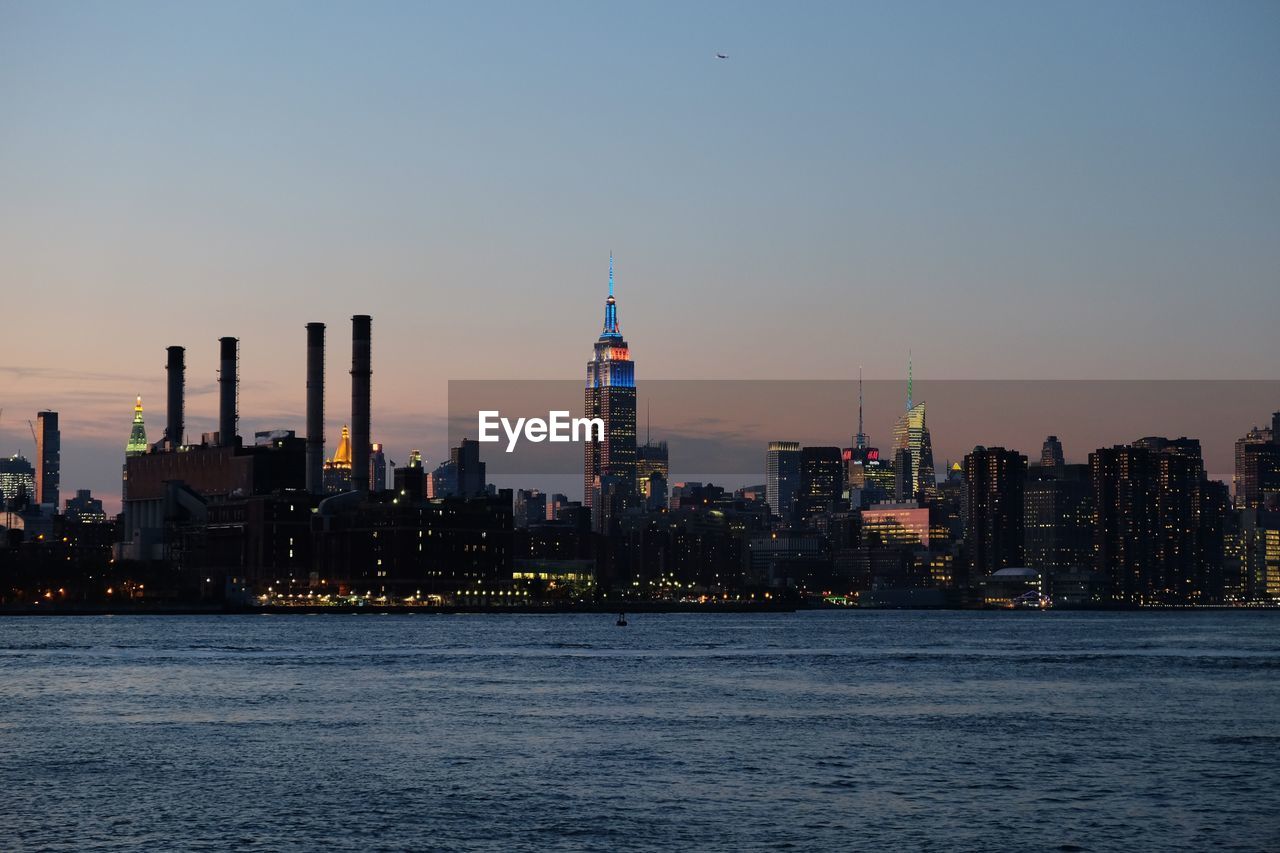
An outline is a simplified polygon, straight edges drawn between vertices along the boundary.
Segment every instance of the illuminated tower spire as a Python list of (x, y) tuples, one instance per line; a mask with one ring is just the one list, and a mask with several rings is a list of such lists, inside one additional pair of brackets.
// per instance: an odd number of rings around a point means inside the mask
[(608, 293), (602, 337), (621, 337), (617, 320), (616, 301), (614, 297), (614, 282), (613, 259), (612, 253), (610, 251), (609, 264), (609, 276)]
[(909, 412), (913, 407), (913, 389), (912, 358), (911, 351), (909, 348), (908, 371), (907, 396), (906, 407)]
[(866, 435), (864, 431), (863, 412), (863, 387), (862, 366), (859, 366), (858, 423), (858, 429), (855, 438), (855, 447), (860, 450), (866, 449), (868, 443)]
[(137, 396), (131, 432), (126, 447), (126, 456), (136, 456), (144, 454), (148, 448), (145, 430), (141, 397)]

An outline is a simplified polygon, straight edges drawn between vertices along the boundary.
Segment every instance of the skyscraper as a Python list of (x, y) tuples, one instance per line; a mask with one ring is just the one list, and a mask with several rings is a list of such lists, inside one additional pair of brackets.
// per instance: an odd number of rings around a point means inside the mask
[(1043, 576), (1051, 578), (1071, 570), (1091, 569), (1093, 565), (1093, 541), (1092, 494), (1088, 465), (1061, 465), (1052, 467), (1043, 464), (1031, 467), (1025, 490), (1023, 523), (1025, 565), (1041, 571)]
[(797, 516), (802, 519), (816, 513), (831, 512), (842, 495), (844, 483), (844, 467), (840, 447), (802, 447), (800, 454), (800, 487), (795, 499)]
[(1234, 498), (1236, 507), (1243, 509), (1264, 507), (1268, 502), (1277, 503), (1276, 496), (1280, 494), (1280, 411), (1273, 415), (1272, 427), (1254, 427), (1244, 436), (1235, 442)]
[(42, 411), (37, 414), (36, 429), (36, 486), (38, 503), (53, 505), (55, 513), (60, 507), (59, 493), (60, 479), (60, 433), (58, 423), (58, 412)]
[(603, 440), (584, 442), (584, 505), (592, 509), (594, 518), (598, 523), (597, 496), (607, 493), (624, 504), (635, 495), (636, 471), (636, 397), (634, 365), (630, 357), (628, 345), (619, 328), (614, 290), (613, 258), (610, 254), (608, 294), (602, 331), (594, 346), (593, 358), (588, 362), (584, 400), (585, 418), (601, 418), (604, 424)]
[(1065, 463), (1062, 444), (1056, 435), (1049, 435), (1043, 444), (1040, 462), (1041, 468), (1055, 470), (1061, 468)]
[(457, 495), (466, 498), (474, 498), (484, 496), (487, 490), (486, 464), (480, 460), (479, 449), (479, 442), (473, 439), (463, 438), (458, 445), (450, 450), (450, 462), (454, 468), (457, 485)]
[(963, 470), (966, 488), (965, 552), (967, 560), (969, 582), (974, 583), (1001, 569), (1021, 566), (1023, 562), (1023, 533), (1024, 489), (1027, 467), (1027, 458), (1016, 451), (998, 447), (986, 448), (979, 446), (965, 457)]
[(25, 508), (33, 499), (35, 492), (35, 469), (20, 453), (7, 458), (0, 458), (0, 508), (7, 510), (15, 510)]
[(799, 442), (781, 441), (771, 441), (766, 452), (766, 502), (774, 515), (784, 519), (790, 519), (794, 499), (800, 484), (801, 448)]
[(903, 493), (898, 496), (900, 500), (926, 501), (936, 497), (936, 484), (930, 434), (927, 426), (925, 402), (913, 403), (893, 426), (893, 457), (897, 482), (902, 484)]
[(1212, 560), (1206, 552), (1207, 533), (1202, 522), (1202, 504), (1206, 480), (1198, 441), (1184, 438), (1173, 440), (1152, 436), (1126, 446), (1099, 449), (1090, 455), (1095, 517), (1094, 533), (1096, 569), (1110, 578), (1113, 597), (1120, 603), (1135, 605), (1149, 604), (1204, 603), (1215, 583), (1209, 578)]
[(636, 489), (638, 494), (645, 498), (646, 507), (652, 509), (666, 505), (666, 485), (669, 479), (669, 454), (667, 442), (651, 442), (647, 440), (644, 444), (636, 446)]
[(386, 475), (387, 465), (382, 443), (373, 443), (370, 456), (371, 473), (370, 478), (370, 490), (375, 493), (386, 491)]

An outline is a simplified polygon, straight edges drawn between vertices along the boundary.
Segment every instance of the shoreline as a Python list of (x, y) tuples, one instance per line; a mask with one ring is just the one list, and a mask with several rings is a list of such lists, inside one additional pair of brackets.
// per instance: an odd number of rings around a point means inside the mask
[(982, 607), (817, 607), (791, 603), (763, 605), (732, 602), (721, 604), (704, 604), (661, 602), (628, 602), (623, 604), (527, 605), (463, 605), (441, 606), (367, 605), (300, 605), (232, 607), (221, 604), (159, 604), (129, 607), (109, 606), (0, 606), (0, 617), (63, 616), (207, 616), (282, 615), (554, 615), (577, 614), (733, 614), (768, 613), (791, 614), (804, 611), (860, 612), (919, 611), (975, 612), (990, 613), (1068, 612), (1118, 613), (1260, 611), (1280, 610), (1278, 605), (1211, 605), (1144, 607), (1054, 607), (1045, 609)]

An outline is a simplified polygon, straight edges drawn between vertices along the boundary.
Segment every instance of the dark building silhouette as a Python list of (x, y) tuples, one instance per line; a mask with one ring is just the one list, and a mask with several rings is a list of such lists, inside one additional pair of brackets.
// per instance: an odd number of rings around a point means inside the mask
[(427, 474), (419, 451), (412, 451), (409, 462), (406, 466), (395, 468), (393, 474), (393, 491), (397, 497), (411, 502), (423, 500), (428, 497), (427, 480)]
[(60, 483), (60, 434), (58, 412), (42, 411), (37, 414), (36, 427), (36, 451), (35, 474), (36, 502), (40, 504), (52, 505), (56, 513), (60, 505), (59, 497)]
[(351, 452), (352, 467), (351, 486), (355, 491), (368, 492), (372, 484), (372, 472), (370, 462), (371, 440), (371, 318), (367, 315), (354, 315), (352, 319), (352, 399)]
[(968, 575), (964, 582), (973, 584), (1001, 569), (1022, 566), (1024, 562), (1023, 543), (1024, 490), (1028, 460), (1020, 453), (1000, 447), (985, 448), (980, 446), (965, 457), (963, 468), (966, 487), (966, 531), (964, 545)]
[(487, 492), (486, 466), (480, 459), (480, 445), (478, 441), (464, 438), (459, 445), (451, 449), (450, 458), (456, 480), (456, 495), (465, 498), (484, 496)]
[(101, 500), (93, 498), (90, 490), (77, 490), (76, 497), (67, 499), (64, 514), (68, 522), (93, 522), (100, 523), (108, 521)]
[(1040, 465), (1047, 472), (1051, 472), (1065, 465), (1065, 461), (1062, 444), (1056, 435), (1049, 435), (1042, 446)]
[(449, 601), (492, 601), (500, 581), (511, 581), (512, 493), (504, 489), (498, 496), (471, 499), (449, 498), (420, 502), (361, 499), (359, 493), (335, 496), (321, 503), (313, 522), (316, 573), (326, 580), (336, 579), (351, 592), (393, 602), (439, 595)]
[(1023, 520), (1025, 566), (1041, 571), (1042, 577), (1050, 578), (1072, 570), (1091, 570), (1093, 566), (1093, 491), (1089, 476), (1089, 466), (1058, 464), (1047, 466), (1031, 466), (1025, 488)]
[(1100, 449), (1089, 456), (1095, 508), (1095, 563), (1097, 570), (1109, 578), (1114, 600), (1127, 605), (1209, 603), (1218, 584), (1212, 574), (1214, 531), (1205, 524), (1203, 500), (1207, 488), (1198, 440), (1148, 437), (1127, 446)]
[(370, 487), (374, 493), (386, 491), (386, 482), (387, 462), (382, 443), (372, 443), (370, 458), (371, 476)]
[(802, 520), (818, 513), (825, 513), (833, 511), (842, 494), (845, 479), (843, 458), (839, 447), (826, 446), (822, 447), (803, 447), (800, 452), (800, 482), (794, 512), (797, 519)]
[(531, 525), (544, 523), (547, 519), (547, 496), (538, 489), (526, 490), (521, 489), (516, 491), (514, 509), (514, 525), (520, 529)]

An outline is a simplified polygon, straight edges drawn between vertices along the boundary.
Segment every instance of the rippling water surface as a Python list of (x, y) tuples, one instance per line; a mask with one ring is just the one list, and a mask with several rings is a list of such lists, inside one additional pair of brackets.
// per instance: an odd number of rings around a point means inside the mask
[(0, 619), (0, 850), (473, 850), (788, 849), (1070, 850), (1277, 849), (1280, 845), (1280, 612), (1099, 614), (1042, 613), (817, 612), (788, 615), (635, 615), (624, 629), (606, 615), (44, 617)]

